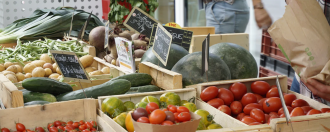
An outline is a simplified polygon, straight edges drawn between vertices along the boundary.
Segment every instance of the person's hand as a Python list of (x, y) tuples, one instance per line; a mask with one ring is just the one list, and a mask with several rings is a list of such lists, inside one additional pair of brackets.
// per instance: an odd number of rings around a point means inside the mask
[(272, 20), (269, 15), (268, 12), (264, 9), (260, 9), (256, 8), (258, 9), (254, 9), (255, 17), (255, 19), (259, 28), (262, 28), (263, 30), (267, 30), (271, 25), (272, 24)]
[(328, 85), (324, 85), (326, 84), (321, 83), (314, 79), (307, 79), (307, 83), (304, 82), (309, 90), (311, 90), (311, 91), (313, 94), (318, 96), (330, 102), (330, 86)]

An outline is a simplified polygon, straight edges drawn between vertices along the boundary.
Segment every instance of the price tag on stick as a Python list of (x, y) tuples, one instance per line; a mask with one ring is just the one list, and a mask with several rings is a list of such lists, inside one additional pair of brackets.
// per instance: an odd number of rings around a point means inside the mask
[(104, 45), (104, 49), (108, 47), (109, 39), (108, 41), (109, 31), (109, 21), (108, 21), (105, 26), (105, 32)]
[(153, 52), (158, 59), (162, 62), (164, 66), (166, 66), (169, 54), (170, 48), (172, 41), (172, 36), (162, 25), (158, 23), (154, 40), (154, 45), (152, 49)]
[(62, 74), (64, 78), (64, 80), (69, 81), (82, 82), (91, 83), (90, 79), (88, 75), (82, 65), (77, 56), (74, 52), (58, 51), (51, 50), (50, 52), (54, 58), (54, 59)]
[(161, 23), (159, 22), (151, 16), (142, 10), (137, 7), (134, 7), (131, 11), (127, 18), (126, 19), (123, 24), (128, 28), (131, 30), (133, 30), (145, 35), (146, 35), (146, 37), (150, 38), (152, 30), (153, 24)]
[(203, 77), (204, 73), (206, 73), (206, 78), (208, 82), (208, 74), (207, 76), (209, 61), (209, 48), (210, 38), (210, 34), (208, 34), (208, 35), (205, 39), (202, 44), (202, 71), (201, 73)]

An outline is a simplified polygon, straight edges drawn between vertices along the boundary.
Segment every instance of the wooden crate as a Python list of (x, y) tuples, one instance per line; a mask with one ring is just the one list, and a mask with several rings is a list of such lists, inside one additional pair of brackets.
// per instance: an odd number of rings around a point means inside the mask
[[(185, 100), (196, 99), (196, 88), (188, 88), (184, 89), (179, 89), (175, 90), (161, 91), (145, 93), (132, 94), (124, 95), (118, 95), (112, 96), (110, 97), (116, 97), (120, 98), (123, 102), (126, 101), (131, 101), (134, 103), (138, 103), (143, 97), (148, 96), (154, 96), (159, 99), (161, 95), (167, 92), (174, 92), (178, 94), (180, 96), (181, 100)], [(213, 107), (206, 104), (199, 100), (193, 100), (196, 105), (197, 109), (203, 109), (208, 111), (211, 115), (215, 116), (214, 121), (218, 123), (224, 127), (224, 128), (228, 128), (229, 126), (227, 122), (231, 123), (235, 123), (235, 119), (227, 118), (228, 115), (222, 116), (221, 112), (218, 110), (209, 109), (209, 107)], [(100, 110), (99, 111), (99, 115), (117, 132), (128, 132), (109, 117)], [(245, 129), (248, 130), (270, 130), (270, 128), (267, 124), (263, 126), (259, 126), (259, 128), (253, 129)], [(104, 96), (103, 97), (99, 97), (98, 100), (99, 106), (101, 106), (103, 100), (109, 97), (111, 96)], [(235, 130), (233, 129), (226, 129), (229, 130)], [(220, 129), (215, 130), (218, 131), (222, 129)], [(204, 129), (203, 131), (200, 132), (204, 132)]]
[(24, 106), (24, 103), (22, 91), (19, 91), (15, 85), (8, 79), (2, 74), (0, 74), (0, 99), (1, 99), (3, 103), (6, 108), (13, 108), (17, 107)]
[(156, 65), (149, 62), (144, 62), (139, 64), (139, 73), (146, 73), (152, 76), (153, 79), (152, 84), (153, 84), (163, 89), (167, 90), (178, 89), (182, 89), (182, 75), (178, 73), (171, 71)]
[[(293, 122), (294, 131), (314, 131), (325, 130), (325, 129), (322, 125), (326, 126), (330, 126), (330, 114), (328, 113), (323, 113), (325, 114), (321, 114), (306, 116), (292, 117), (291, 119), (296, 122)], [(223, 81), (218, 81), (199, 84), (197, 86), (197, 96), (199, 97), (200, 94), (202, 90), (209, 86), (215, 86), (219, 88), (228, 88), (231, 84), (236, 82), (240, 82), (246, 85), (247, 89), (248, 92), (252, 92), (251, 91), (250, 85), (255, 81), (265, 81), (269, 83), (271, 85), (276, 85), (276, 75), (271, 77), (256, 78), (244, 79), (233, 80)], [(292, 91), (288, 90), (287, 86), (287, 76), (280, 75), (279, 78), (280, 84), (283, 92), (286, 93), (291, 93), (295, 95), (299, 99), (303, 99), (309, 103), (311, 107), (312, 107), (319, 110), (319, 109), (324, 108), (330, 108), (329, 106), (325, 105), (307, 97), (299, 94)], [(271, 120), (270, 127), (275, 131), (280, 131), (282, 132), (291, 131), (290, 126), (291, 125), (287, 126), (284, 118), (279, 118)], [(233, 123), (228, 123), (228, 125), (232, 126), (248, 126), (240, 121), (228, 115), (228, 119), (229, 118), (235, 119)], [(217, 110), (211, 106), (210, 105), (210, 109)], [(208, 103), (202, 102), (206, 105)], [(226, 114), (221, 112), (221, 114)]]
[(186, 30), (193, 31), (193, 35), (208, 35), (209, 33), (211, 34), (215, 34), (215, 27), (182, 27), (182, 29)]
[[(61, 120), (66, 122), (71, 121), (78, 121), (82, 120), (89, 121), (94, 120), (92, 121), (97, 121), (99, 128), (106, 132), (113, 131), (113, 130), (103, 119), (98, 116), (96, 111), (97, 109), (97, 99), (83, 99), (77, 100), (60, 102), (50, 103), (52, 104), (30, 106), (19, 108), (12, 109), (0, 110), (0, 124), (1, 128), (5, 127), (12, 130), (16, 130), (15, 123), (23, 123), (27, 129), (34, 130), (35, 127), (47, 127), (47, 124), (53, 122), (57, 120)], [(70, 110), (67, 109), (70, 108)]]
[(0, 49), (4, 48), (12, 48), (16, 46), (18, 44), (14, 43), (8, 43), (4, 44), (0, 44), (0, 48), (1, 46), (3, 47), (1, 48)]
[[(235, 33), (231, 34), (211, 34), (210, 37), (210, 46), (211, 46), (218, 43), (225, 42), (234, 43), (239, 45), (243, 47), (248, 50), (249, 50), (249, 35), (245, 33)], [(192, 39), (189, 51), (189, 53), (197, 52), (202, 51), (202, 43), (205, 39), (207, 35), (196, 35), (194, 34)]]

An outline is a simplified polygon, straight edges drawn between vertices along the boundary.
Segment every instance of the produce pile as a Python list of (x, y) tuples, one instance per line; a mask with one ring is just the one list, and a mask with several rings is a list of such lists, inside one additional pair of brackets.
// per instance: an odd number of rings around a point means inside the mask
[[(267, 82), (263, 81), (256, 81), (251, 84), (251, 89), (252, 93), (248, 93), (245, 84), (238, 82), (233, 84), (228, 88), (218, 88), (214, 86), (210, 86), (204, 89), (200, 95), (201, 99), (206, 102), (210, 105), (227, 114), (243, 122), (248, 125), (256, 125), (268, 123), (269, 124), (272, 119), (277, 118), (283, 118), (285, 117), (280, 98), (279, 97), (278, 89), (276, 85), (270, 86)], [(293, 94), (282, 93), (291, 117), (307, 115), (319, 114), (324, 113), (330, 113), (330, 108), (323, 108), (319, 110), (312, 108), (304, 99), (299, 99)]]
[[(82, 120), (78, 122), (75, 122), (71, 121), (65, 122), (58, 120), (51, 123), (48, 123), (47, 127), (37, 127), (33, 129), (30, 129), (26, 128), (24, 124), (20, 123), (16, 123), (16, 131), (21, 132), (44, 132), (48, 131), (49, 132), (82, 132), (96, 132), (97, 130), (97, 123), (94, 121), (86, 121)], [(11, 132), (9, 129), (4, 127), (4, 128), (1, 129), (1, 132)]]
[(213, 121), (213, 117), (210, 115), (208, 111), (201, 109), (197, 109), (195, 104), (181, 99), (179, 95), (175, 93), (171, 92), (166, 92), (160, 96), (160, 99), (158, 99), (154, 96), (146, 96), (141, 99), (141, 101), (135, 104), (131, 101), (127, 101), (123, 102), (122, 100), (117, 97), (110, 97), (103, 100), (101, 106), (101, 110), (114, 120), (117, 123), (129, 132), (134, 132), (133, 122), (132, 120), (143, 123), (157, 124), (164, 125), (171, 125), (180, 123), (190, 121), (192, 112), (202, 117), (199, 123), (198, 130), (213, 129), (218, 129), (223, 127)]

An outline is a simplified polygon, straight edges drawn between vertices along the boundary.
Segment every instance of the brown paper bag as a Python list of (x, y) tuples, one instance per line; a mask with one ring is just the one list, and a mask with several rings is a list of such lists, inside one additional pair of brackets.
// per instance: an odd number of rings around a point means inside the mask
[(170, 126), (162, 125), (158, 125), (146, 123), (135, 122), (137, 121), (133, 120), (132, 119), (133, 123), (135, 132), (196, 132), (199, 122), (201, 118), (200, 116), (191, 112), (190, 111), (192, 121), (185, 122), (183, 123), (175, 124)]
[(304, 82), (308, 78), (313, 78), (330, 86), (330, 27), (327, 21), (319, 4), (316, 0), (292, 0), (286, 8), (284, 16), (275, 22), (268, 30), (269, 33), (284, 55), (288, 60), (295, 71), (301, 78)]

